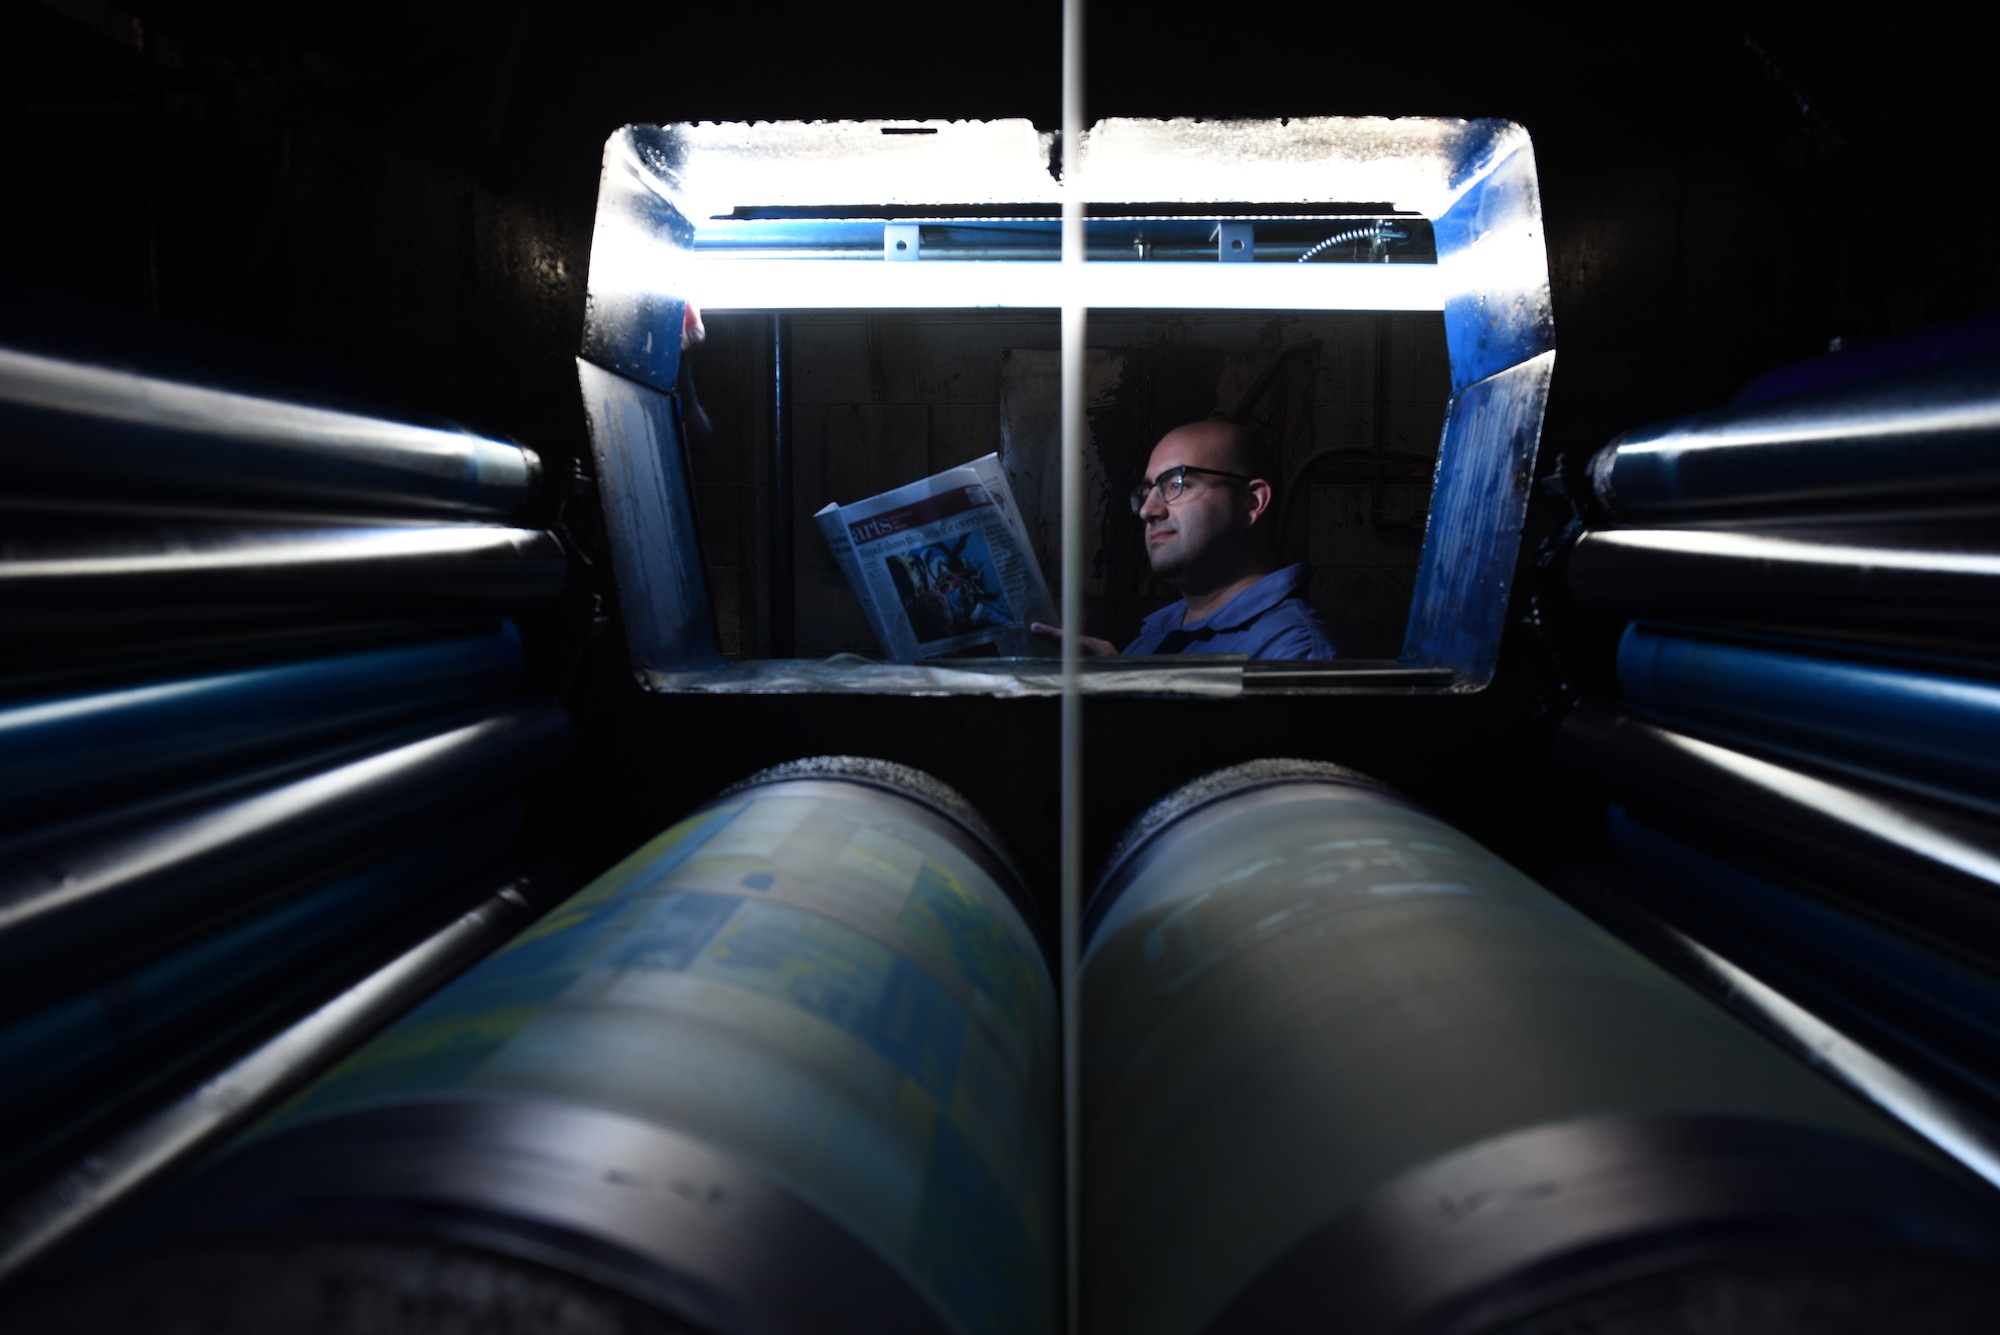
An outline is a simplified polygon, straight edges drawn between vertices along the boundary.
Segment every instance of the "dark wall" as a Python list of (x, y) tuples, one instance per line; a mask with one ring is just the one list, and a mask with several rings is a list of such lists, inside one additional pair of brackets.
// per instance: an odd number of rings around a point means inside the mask
[[(159, 315), (336, 366), (382, 395), (531, 442), (563, 473), (584, 444), (573, 379), (600, 145), (620, 123), (690, 119), (1028, 116), (1051, 128), (1058, 119), (1058, 11), (1053, 5), (899, 9), (773, 4), (418, 3), (140, 6), (137, 25), (61, 0), (10, 6), (0, 18), (0, 278)], [(1552, 474), (1633, 423), (1717, 404), (1772, 365), (1989, 308), (2000, 300), (2000, 261), (1977, 44), (1928, 17), (1872, 10), (1865, 26), (1674, 9), (1643, 21), (1524, 19), (1509, 11), (1305, 5), (1185, 12), (1121, 2), (1091, 8), (1090, 115), (1435, 114), (1514, 117), (1533, 133), (1543, 188), (1559, 354), (1542, 459)], [(1536, 543), (1564, 522), (1561, 500), (1538, 496), (1516, 609), (1545, 623), (1512, 631), (1496, 687), (1475, 701), (1297, 701), (1236, 711), (1131, 701), (1093, 715), (1096, 842), (1177, 778), (1272, 747), (1374, 765), (1512, 855), (1532, 863), (1586, 824), (1590, 807), (1547, 769), (1541, 731), (1567, 693), (1590, 688), (1595, 640), (1538, 581)], [(1053, 851), (1053, 707), (955, 701), (917, 719), (893, 700), (834, 710), (804, 702), (645, 700), (631, 685), (615, 630), (573, 661), (574, 617), (548, 660), (585, 726), (588, 758), (565, 819), (589, 859), (608, 857), (729, 777), (810, 750), (858, 747), (932, 765), (994, 806), (1037, 862)]]

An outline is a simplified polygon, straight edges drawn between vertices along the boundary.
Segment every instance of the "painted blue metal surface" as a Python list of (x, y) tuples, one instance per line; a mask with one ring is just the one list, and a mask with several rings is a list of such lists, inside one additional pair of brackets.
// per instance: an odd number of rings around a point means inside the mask
[(17, 1125), (83, 1083), (115, 1072), (129, 1078), (132, 1066), (148, 1061), (151, 1048), (226, 1019), (228, 1011), (256, 1003), (298, 976), (391, 924), (501, 857), (519, 830), (519, 802), (511, 802), (372, 865), (332, 879), (114, 978), (0, 1026), (0, 1124)]
[(158, 785), (175, 786), (234, 765), (251, 764), (497, 698), (519, 687), (522, 664), (521, 638), (510, 622), (485, 634), (23, 702), (0, 712), (0, 826), (86, 801), (103, 801)]
[(1491, 679), (1498, 656), (1554, 360), (1551, 350), (1524, 364), (1485, 379), (1454, 396), (1448, 408), (1432, 501), (1402, 658), (1410, 666), (1451, 668), (1461, 683), (1482, 686)]
[(1889, 1002), (1906, 1016), (1919, 1014), (1926, 1045), (1942, 1045), (1958, 1053), (2000, 1057), (2000, 978), (1953, 959), (1834, 905), (1771, 883), (1644, 825), (1618, 806), (1610, 808), (1607, 828), (1616, 853), (1679, 906), (1691, 907), (1760, 941), (1772, 955), (1790, 960), (1786, 972), (1806, 971), (1837, 987), (1849, 1006), (1870, 995)]
[(1631, 709), (1668, 726), (1779, 749), (1950, 788), (1990, 801), (2000, 794), (2000, 682), (1684, 637), (1633, 624), (1622, 636), (1617, 659), (1619, 684)]
[(1553, 350), (1555, 343), (1538, 185), (1531, 148), (1518, 128), (1506, 122), (1474, 122), (1489, 133), (1472, 141), (1465, 160), (1455, 166), (1455, 175), (1477, 178), (1434, 223), (1438, 264), (1447, 286), (1444, 314), (1454, 393)]
[(660, 126), (627, 126), (610, 137), (604, 154), (588, 284), (583, 354), (595, 363), (665, 392), (676, 387), (685, 301), (674, 278), (674, 256), (691, 248), (695, 232), (690, 222), (665, 193), (678, 178), (678, 150), (671, 134)]
[(650, 385), (631, 380), (579, 358), (578, 369), (632, 661), (644, 669), (699, 669), (722, 664), (675, 400)]

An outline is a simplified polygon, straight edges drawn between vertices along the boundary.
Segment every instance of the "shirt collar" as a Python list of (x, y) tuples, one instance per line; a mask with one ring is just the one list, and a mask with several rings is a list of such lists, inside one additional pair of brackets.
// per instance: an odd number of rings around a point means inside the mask
[(1300, 593), (1310, 580), (1310, 569), (1305, 563), (1298, 563), (1284, 567), (1260, 579), (1231, 598), (1208, 616), (1198, 621), (1184, 623), (1179, 619), (1185, 615), (1185, 600), (1172, 604), (1144, 619), (1148, 630), (1164, 620), (1164, 629), (1178, 629), (1190, 633), (1211, 630), (1219, 632), (1238, 629), (1247, 625), (1279, 603)]

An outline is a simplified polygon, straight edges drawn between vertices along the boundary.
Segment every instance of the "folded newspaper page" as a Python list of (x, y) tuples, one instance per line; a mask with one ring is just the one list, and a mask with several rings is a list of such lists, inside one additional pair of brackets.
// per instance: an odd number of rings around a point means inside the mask
[(1031, 621), (1056, 622), (1055, 609), (996, 453), (851, 505), (829, 504), (814, 515), (889, 658), (902, 662), (947, 655), (1031, 656), (1051, 653), (1054, 647), (1029, 633)]

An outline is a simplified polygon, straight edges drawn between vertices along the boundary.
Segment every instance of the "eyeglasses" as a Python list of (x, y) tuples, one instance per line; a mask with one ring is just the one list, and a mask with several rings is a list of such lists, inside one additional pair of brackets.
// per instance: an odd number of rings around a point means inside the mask
[(1255, 479), (1244, 475), (1186, 465), (1179, 465), (1165, 470), (1156, 478), (1142, 480), (1133, 487), (1129, 497), (1132, 513), (1140, 513), (1150, 493), (1157, 494), (1165, 505), (1173, 505), (1186, 494), (1188, 474), (1197, 474), (1248, 482)]

